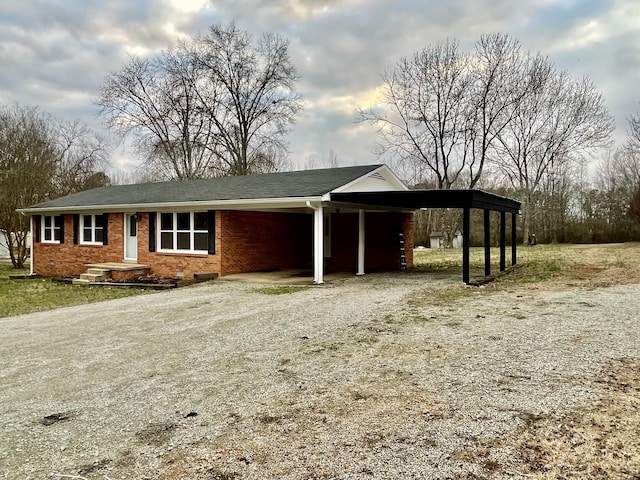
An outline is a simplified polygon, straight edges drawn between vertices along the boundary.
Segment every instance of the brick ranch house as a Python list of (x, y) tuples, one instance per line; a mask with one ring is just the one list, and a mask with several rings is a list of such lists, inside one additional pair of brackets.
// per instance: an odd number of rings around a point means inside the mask
[(362, 275), (365, 271), (398, 269), (401, 261), (400, 238), (405, 238), (407, 267), (413, 264), (413, 208), (364, 205), (334, 200), (334, 195), (365, 192), (400, 192), (408, 189), (386, 165), (361, 166), (231, 177), (103, 187), (66, 196), (22, 209), (21, 213), (29, 215), (33, 241), (31, 264), (32, 273), (47, 276), (75, 276), (85, 273), (88, 264), (134, 264), (159, 277), (190, 279), (199, 273), (229, 274), (290, 268), (313, 268), (315, 283), (323, 283), (324, 271), (351, 271)]

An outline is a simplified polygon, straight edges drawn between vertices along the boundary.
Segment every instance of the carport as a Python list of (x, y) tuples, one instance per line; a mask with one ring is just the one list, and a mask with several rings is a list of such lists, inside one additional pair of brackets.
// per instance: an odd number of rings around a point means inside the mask
[(463, 210), (463, 283), (470, 284), (470, 230), (471, 224), (470, 217), (471, 209), (481, 209), (484, 213), (484, 272), (486, 276), (491, 275), (490, 246), (490, 212), (495, 211), (500, 213), (499, 247), (500, 251), (500, 271), (506, 270), (506, 215), (510, 212), (511, 242), (511, 265), (517, 264), (516, 241), (516, 216), (520, 213), (521, 203), (515, 200), (479, 190), (408, 190), (400, 191), (330, 193), (331, 204), (347, 204), (352, 208), (394, 208), (411, 210), (435, 208), (454, 208)]

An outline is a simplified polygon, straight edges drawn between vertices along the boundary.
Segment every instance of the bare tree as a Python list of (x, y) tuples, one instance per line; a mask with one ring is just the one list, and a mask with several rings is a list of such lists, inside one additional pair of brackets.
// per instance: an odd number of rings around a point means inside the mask
[(0, 108), (0, 232), (5, 238), (13, 265), (22, 269), (28, 256), (27, 245), (28, 219), (15, 210), (74, 191), (104, 184), (106, 176), (95, 170), (99, 159), (95, 152), (102, 151), (103, 147), (97, 147), (89, 139), (91, 135), (88, 129), (77, 122), (62, 124), (36, 108), (16, 106), (12, 108)]
[(640, 223), (640, 186), (635, 191), (630, 201), (628, 210), (628, 214), (632, 219), (638, 223)]
[(640, 223), (635, 223), (630, 216), (630, 202), (640, 181), (640, 163), (634, 164), (633, 157), (625, 145), (614, 150), (608, 149), (600, 162), (596, 165), (595, 176), (592, 182), (587, 178), (583, 177), (576, 181), (572, 217), (569, 222), (571, 226), (570, 234), (568, 240), (578, 242), (600, 242), (627, 241), (638, 239), (640, 234)]
[(305, 163), (304, 168), (306, 170), (326, 168), (335, 168), (339, 166), (338, 154), (332, 149), (329, 150), (328, 159), (323, 155), (319, 157), (315, 154), (310, 156)]
[(581, 158), (595, 149), (606, 145), (613, 129), (613, 120), (604, 104), (603, 98), (589, 79), (572, 80), (567, 73), (558, 71), (547, 58), (539, 55), (531, 58), (528, 70), (520, 82), (528, 92), (522, 101), (514, 105), (513, 118), (498, 136), (500, 147), (495, 161), (514, 187), (521, 193), (523, 202), (523, 229), (524, 239), (528, 237), (530, 223), (535, 215), (534, 197), (547, 177), (562, 176)]
[(108, 147), (103, 139), (92, 131), (85, 125), (77, 120), (69, 122), (62, 122), (55, 126), (54, 132), (58, 154), (56, 165), (56, 171), (53, 178), (53, 189), (56, 195), (60, 196), (109, 184), (109, 178), (101, 171), (107, 164)]
[(207, 36), (182, 42), (152, 59), (131, 58), (121, 71), (113, 73), (106, 78), (97, 103), (109, 127), (122, 134), (134, 136), (140, 153), (155, 176), (171, 179), (244, 174), (277, 170), (282, 164), (282, 153), (285, 149), (284, 136), (302, 105), (294, 89), (298, 76), (288, 56), (288, 41), (277, 35), (268, 32), (255, 43), (250, 35), (231, 24), (224, 26), (213, 26)]
[(597, 166), (597, 174), (596, 183), (598, 187), (607, 190), (621, 188), (628, 192), (632, 192), (636, 187), (640, 185), (640, 151), (636, 151), (628, 144), (608, 154)]
[(504, 34), (482, 35), (475, 45), (475, 53), (469, 67), (473, 81), (471, 94), (469, 98), (468, 114), (469, 122), (467, 128), (468, 158), (466, 164), (468, 188), (474, 188), (478, 184), (497, 142), (497, 138), (513, 119), (516, 108), (528, 94), (530, 85), (521, 83), (527, 62), (527, 55), (522, 52), (520, 44), (516, 39)]
[(629, 118), (629, 129), (627, 135), (627, 141), (625, 146), (617, 151), (613, 158), (614, 162), (610, 167), (612, 172), (610, 175), (614, 177), (618, 188), (622, 189), (628, 201), (627, 212), (627, 216), (637, 223), (636, 225), (640, 224), (640, 112)]
[(358, 109), (359, 119), (378, 126), (378, 132), (382, 140), (378, 155), (393, 155), (399, 162), (417, 165), (418, 172), (423, 171), (436, 177), (437, 188), (451, 188), (465, 168), (467, 152), (465, 146), (468, 134), (468, 100), (472, 79), (468, 73), (469, 56), (461, 53), (457, 41), (448, 41), (432, 47), (428, 47), (417, 53), (411, 59), (401, 58), (393, 71), (383, 73), (384, 89), (383, 108)]
[(476, 42), (474, 54), (460, 53), (457, 41), (449, 41), (424, 49), (409, 60), (403, 58), (392, 72), (385, 72), (383, 76), (385, 90), (383, 108), (359, 110), (359, 119), (377, 125), (382, 142), (379, 155), (392, 155), (402, 163), (405, 171), (413, 172), (419, 181), (434, 177), (438, 188), (450, 188), (455, 185), (473, 188), (479, 181), (499, 135), (512, 119), (515, 106), (526, 96), (526, 90), (520, 82), (525, 63), (519, 42), (507, 34), (484, 35)]
[(637, 113), (629, 118), (629, 128), (627, 136), (627, 148), (640, 154), (640, 113)]
[(13, 265), (17, 268), (22, 268), (28, 255), (27, 244), (28, 223), (27, 218), (17, 213), (16, 209), (44, 200), (51, 191), (50, 179), (55, 171), (57, 154), (50, 118), (35, 108), (22, 108), (17, 106), (11, 109), (0, 109), (0, 231), (6, 240)]
[[(176, 48), (161, 53), (158, 57), (149, 60), (133, 56), (119, 72), (112, 73), (106, 78), (97, 101), (101, 114), (106, 120), (107, 126), (124, 137), (132, 135), (139, 153), (157, 177), (168, 179), (185, 179), (212, 175), (216, 159), (216, 126), (210, 115), (204, 114), (201, 105), (201, 95), (195, 91), (200, 82), (201, 71), (194, 61), (195, 53), (193, 43), (183, 42)], [(217, 102), (214, 90), (207, 95), (212, 105), (209, 110), (215, 108)]]
[[(255, 172), (274, 171), (277, 165), (273, 161), (286, 147), (284, 137), (301, 107), (299, 96), (295, 92), (295, 85), (298, 79), (297, 70), (291, 62), (288, 51), (288, 41), (279, 35), (267, 32), (255, 42), (249, 33), (239, 29), (234, 23), (212, 26), (208, 35), (197, 40), (199, 54), (195, 60), (202, 69), (205, 88), (199, 90), (202, 108), (209, 113), (217, 129), (219, 175), (244, 175)], [(217, 92), (213, 103), (208, 96), (211, 92)]]

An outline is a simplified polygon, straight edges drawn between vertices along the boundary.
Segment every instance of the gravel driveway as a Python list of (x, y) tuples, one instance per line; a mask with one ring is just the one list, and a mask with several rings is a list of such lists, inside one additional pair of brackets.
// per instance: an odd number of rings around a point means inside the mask
[(593, 381), (615, 361), (640, 358), (639, 333), (640, 285), (629, 285), (591, 290), (533, 291), (522, 289), (498, 293), (479, 288), (444, 307), (429, 303), (430, 293), (459, 281), (435, 276), (375, 274), (281, 295), (265, 295), (256, 284), (214, 282), (173, 291), (0, 319), (0, 479), (84, 478), (89, 479), (330, 479), (513, 478), (522, 473), (513, 443), (499, 441), (539, 416), (559, 416), (594, 403), (603, 385)]

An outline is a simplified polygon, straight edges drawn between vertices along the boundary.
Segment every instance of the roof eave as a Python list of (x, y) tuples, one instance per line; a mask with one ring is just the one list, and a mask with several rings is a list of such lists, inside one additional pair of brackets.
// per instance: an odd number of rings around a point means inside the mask
[(26, 215), (56, 213), (99, 212), (125, 212), (148, 211), (188, 211), (208, 209), (244, 210), (278, 208), (294, 208), (306, 206), (307, 202), (322, 202), (322, 196), (272, 198), (217, 200), (182, 202), (161, 202), (126, 204), (71, 206), (59, 207), (27, 208), (17, 209), (19, 213)]

